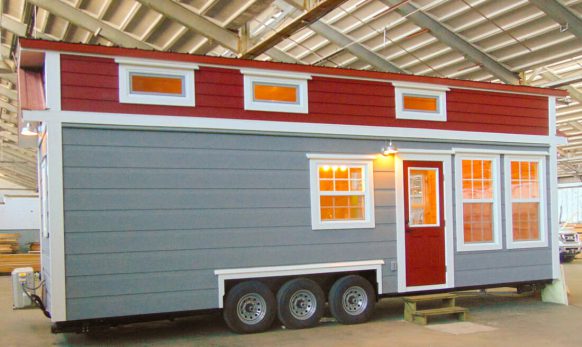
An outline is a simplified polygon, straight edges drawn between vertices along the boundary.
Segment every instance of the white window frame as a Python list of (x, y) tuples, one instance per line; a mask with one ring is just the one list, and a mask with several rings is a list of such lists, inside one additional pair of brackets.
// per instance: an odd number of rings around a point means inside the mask
[[(545, 158), (537, 156), (527, 156), (505, 156), (504, 159), (505, 208), (506, 222), (506, 241), (508, 249), (544, 247), (548, 246), (547, 224), (546, 215), (547, 204), (546, 199), (546, 171)], [(511, 161), (517, 161), (538, 162), (539, 184), (539, 190), (538, 194), (539, 198), (531, 201), (536, 203), (539, 199), (539, 228), (540, 240), (517, 241), (513, 239), (512, 207), (514, 201), (511, 192)], [(520, 199), (516, 202), (528, 202)]]
[[(439, 121), (443, 122), (447, 120), (446, 99), (446, 92), (450, 89), (446, 87), (427, 84), (404, 82), (392, 82), (395, 88), (395, 111), (396, 119), (420, 120), (431, 121)], [(421, 111), (405, 110), (403, 99), (404, 95), (413, 95), (421, 97), (437, 97), (437, 112)]]
[[(240, 70), (244, 77), (244, 109), (249, 110), (273, 112), (300, 113), (308, 113), (308, 85), (307, 81), (311, 79), (311, 75), (307, 74), (283, 72), (279, 71), (258, 70), (252, 69), (242, 69)], [(254, 83), (262, 83), (276, 85), (280, 85), (296, 87), (298, 91), (298, 103), (273, 102), (256, 100), (254, 98)]]
[[(312, 230), (349, 229), (375, 228), (375, 224), (374, 209), (375, 210), (373, 192), (374, 194), (373, 179), (373, 157), (367, 156), (347, 155), (343, 157), (336, 155), (328, 155), (308, 154), (310, 171), (311, 220), (312, 222)], [(339, 221), (322, 221), (321, 217), (320, 202), (320, 195), (318, 173), (318, 168), (324, 165), (335, 166), (361, 167), (363, 171), (362, 177), (364, 186), (365, 219), (361, 220)]]
[[(149, 60), (122, 58), (117, 58), (114, 60), (118, 63), (119, 81), (119, 101), (122, 103), (178, 106), (184, 106), (191, 107), (195, 106), (195, 83), (194, 70), (198, 70), (198, 65), (189, 63), (173, 62), (164, 62)], [(141, 93), (132, 93), (130, 76), (135, 73), (138, 74), (176, 78), (182, 79), (184, 84), (183, 95), (177, 96), (172, 95)]]
[[(500, 155), (470, 154), (461, 154), (455, 154), (455, 179), (456, 219), (456, 244), (458, 252), (471, 251), (497, 250), (502, 249), (501, 219), (502, 215), (501, 201), (502, 197), (501, 186)], [(491, 168), (492, 172), (493, 188), (493, 204), (492, 208), (493, 216), (493, 241), (480, 243), (465, 243), (464, 234), (463, 206), (464, 202), (463, 195), (462, 160), (490, 160), (492, 164)], [(473, 202), (478, 202), (472, 199)]]

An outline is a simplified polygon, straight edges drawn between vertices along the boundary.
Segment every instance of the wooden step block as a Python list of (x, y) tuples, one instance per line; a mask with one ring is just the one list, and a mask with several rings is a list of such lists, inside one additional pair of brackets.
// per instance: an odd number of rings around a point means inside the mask
[(412, 302), (434, 301), (438, 300), (453, 299), (457, 297), (457, 295), (453, 293), (443, 293), (439, 294), (432, 294), (428, 295), (410, 296), (401, 298), (405, 301)]
[(467, 317), (468, 309), (462, 307), (455, 306), (451, 307), (445, 307), (433, 309), (419, 310), (412, 313), (412, 321), (417, 324), (426, 325), (428, 322), (428, 317), (444, 315), (451, 314), (455, 314), (460, 321), (465, 321)]

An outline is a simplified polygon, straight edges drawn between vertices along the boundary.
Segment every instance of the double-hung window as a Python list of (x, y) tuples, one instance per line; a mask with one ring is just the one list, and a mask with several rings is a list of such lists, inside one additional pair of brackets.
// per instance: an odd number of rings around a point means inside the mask
[(499, 166), (499, 156), (457, 154), (455, 160), (456, 183), (457, 251), (484, 250), (501, 249), (501, 211), (500, 200), (501, 196)]
[(374, 228), (374, 218), (372, 170), (373, 170), (372, 160), (336, 159), (325, 159), (317, 155), (308, 155), (310, 159), (311, 212), (313, 229), (340, 229), (363, 228)]
[(507, 248), (543, 247), (547, 246), (545, 211), (545, 167), (543, 158), (506, 156), (504, 159), (505, 163), (505, 173), (507, 240)]

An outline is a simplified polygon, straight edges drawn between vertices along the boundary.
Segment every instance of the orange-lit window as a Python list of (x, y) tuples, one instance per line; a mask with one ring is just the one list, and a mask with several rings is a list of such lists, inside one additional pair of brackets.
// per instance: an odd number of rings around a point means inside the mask
[(540, 239), (540, 220), (539, 216), (540, 208), (540, 204), (539, 197), (540, 193), (539, 184), (539, 163), (536, 161), (511, 161), (511, 187), (512, 209), (512, 219), (513, 241), (527, 241)]
[(500, 175), (499, 167), (500, 155), (479, 155), (458, 153), (455, 159), (456, 192), (457, 234), (457, 250), (462, 251), (494, 250), (502, 248), (501, 235), (501, 213), (500, 198), (501, 192), (499, 179)]
[(320, 202), (320, 213), (322, 221), (333, 220), (363, 220), (365, 215), (364, 190), (364, 183), (362, 174), (364, 169), (361, 167), (350, 167), (343, 165), (321, 165), (318, 170), (319, 178)]
[(180, 96), (184, 96), (184, 78), (182, 77), (157, 75), (149, 75), (132, 73), (130, 74), (131, 84), (130, 91), (133, 93), (152, 94)]
[(409, 178), (409, 206), (410, 226), (426, 226), (439, 224), (439, 217), (438, 186), (439, 178), (437, 169), (410, 168), (408, 176)]
[(493, 242), (493, 206), (494, 200), (492, 160), (473, 160), (467, 159), (462, 161), (463, 223), (464, 243)]
[(312, 199), (312, 220), (314, 229), (335, 229), (363, 227), (369, 227), (373, 225), (372, 197), (371, 188), (371, 174), (372, 166), (371, 162), (344, 161), (338, 160), (310, 160)]
[(547, 206), (545, 196), (545, 157), (522, 156), (524, 157), (506, 156), (504, 169), (505, 183), (507, 248), (548, 247), (548, 242), (546, 212)]
[(199, 67), (195, 64), (176, 62), (162, 62), (158, 61), (118, 57), (115, 60), (118, 65), (119, 87), (119, 100), (121, 103), (140, 104), (148, 104), (170, 106), (183, 106), (190, 107), (195, 106), (195, 94), (194, 71)]
[(395, 87), (395, 107), (396, 119), (424, 120), (425, 121), (446, 121), (447, 116), (446, 105), (446, 93), (449, 89), (443, 86), (402, 82), (391, 82)]
[(403, 109), (409, 111), (419, 111), (434, 112), (438, 112), (438, 97), (434, 96), (424, 96), (403, 94), (402, 99), (403, 97)]
[(299, 101), (298, 90), (298, 86), (290, 85), (286, 85), (266, 84), (255, 82), (253, 85), (253, 97), (255, 101), (289, 103), (295, 104)]
[(244, 106), (245, 110), (294, 113), (308, 113), (308, 81), (312, 76), (300, 73), (287, 73), (264, 70), (252, 69), (241, 69), (241, 72), (244, 76)]

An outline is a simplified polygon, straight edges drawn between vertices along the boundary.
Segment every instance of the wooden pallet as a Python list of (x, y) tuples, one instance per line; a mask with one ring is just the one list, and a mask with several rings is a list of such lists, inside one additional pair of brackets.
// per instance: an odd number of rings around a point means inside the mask
[[(456, 315), (459, 320), (464, 321), (467, 319), (468, 309), (462, 307), (456, 306), (456, 294), (446, 293), (444, 294), (439, 294), (403, 297), (404, 305), (405, 303), (404, 315), (404, 319), (411, 322), (423, 325), (428, 324), (428, 318), (433, 316), (450, 315), (448, 314)], [(430, 309), (425, 309), (419, 310), (416, 304), (423, 302), (430, 302), (433, 301), (440, 301), (443, 307)]]
[(32, 267), (36, 271), (40, 271), (40, 254), (0, 254), (0, 273), (11, 273), (15, 268), (26, 267)]

